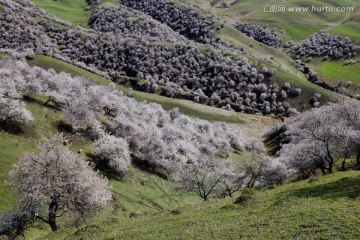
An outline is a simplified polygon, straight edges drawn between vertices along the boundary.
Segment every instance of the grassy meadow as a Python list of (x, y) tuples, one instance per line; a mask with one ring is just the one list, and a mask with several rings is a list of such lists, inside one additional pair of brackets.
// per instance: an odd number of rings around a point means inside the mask
[(85, 10), (87, 5), (86, 0), (60, 0), (56, 1), (52, 0), (32, 0), (33, 3), (49, 12), (50, 13), (59, 18), (67, 21), (73, 24), (82, 26), (83, 27), (88, 27), (88, 20), (92, 12)]

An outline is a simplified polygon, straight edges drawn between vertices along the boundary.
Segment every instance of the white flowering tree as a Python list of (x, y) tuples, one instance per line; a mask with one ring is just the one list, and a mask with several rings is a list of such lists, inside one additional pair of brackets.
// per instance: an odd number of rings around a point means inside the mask
[(99, 169), (101, 169), (107, 172), (113, 172), (117, 175), (122, 176), (126, 173), (131, 162), (129, 151), (128, 144), (124, 139), (120, 138), (110, 135), (105, 135), (99, 139), (94, 142), (95, 151), (94, 156), (95, 163)]
[(32, 115), (30, 111), (26, 109), (26, 107), (25, 103), (19, 100), (10, 99), (8, 98), (4, 98), (0, 96), (0, 122), (3, 122), (7, 124), (26, 124), (33, 120), (33, 119)]
[(75, 214), (79, 217), (84, 217), (96, 209), (104, 207), (111, 199), (111, 193), (107, 184), (107, 180), (98, 176), (85, 161), (70, 151), (66, 145), (68, 144), (64, 136), (59, 134), (47, 140), (38, 143), (39, 154), (31, 153), (24, 156), (9, 174), (9, 184), (15, 191), (19, 198), (20, 204), (27, 204), (32, 203), (38, 207), (34, 217), (50, 225), (52, 231), (58, 230), (57, 219), (67, 213)]

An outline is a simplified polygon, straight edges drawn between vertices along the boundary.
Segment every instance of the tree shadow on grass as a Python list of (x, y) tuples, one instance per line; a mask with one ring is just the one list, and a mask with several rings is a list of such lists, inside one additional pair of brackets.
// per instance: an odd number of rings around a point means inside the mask
[(11, 124), (4, 122), (0, 122), (0, 130), (2, 130), (13, 135), (20, 135), (24, 134), (24, 130), (22, 129), (20, 125), (15, 124)]
[(356, 198), (360, 196), (360, 177), (345, 177), (334, 182), (313, 186), (306, 187), (295, 190), (288, 194), (296, 197), (301, 197), (305, 198), (312, 197), (318, 197), (326, 199), (333, 198), (347, 197), (352, 198)]
[(95, 170), (97, 170), (99, 171), (110, 180), (116, 180), (120, 181), (123, 179), (124, 175), (122, 175), (117, 172), (109, 165), (109, 161), (105, 159), (103, 159), (91, 153), (87, 153), (87, 157), (88, 157)]
[(34, 137), (37, 135), (36, 131), (35, 126), (30, 124), (28, 125), (22, 125), (14, 123), (12, 123), (0, 122), (0, 131), (3, 131), (12, 135), (15, 135), (20, 136), (25, 138), (29, 138)]
[(56, 122), (55, 121), (54, 125), (60, 133), (61, 132), (73, 134), (74, 132), (71, 125), (64, 122), (64, 121), (61, 120)]
[(42, 107), (45, 107), (51, 110), (58, 111), (60, 110), (59, 107), (55, 106), (56, 105), (49, 103), (51, 104), (46, 104), (41, 100), (34, 98), (33, 97), (25, 96), (23, 100), (28, 103), (33, 103), (38, 105)]

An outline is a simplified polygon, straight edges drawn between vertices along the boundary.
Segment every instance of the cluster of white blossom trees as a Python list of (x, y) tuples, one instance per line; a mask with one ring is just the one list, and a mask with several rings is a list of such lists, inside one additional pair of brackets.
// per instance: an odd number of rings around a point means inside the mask
[[(22, 113), (11, 118), (14, 123), (23, 124), (32, 119), (31, 114), (26, 108), (24, 101), (37, 95), (47, 96), (48, 100), (43, 104), (50, 105), (63, 113), (64, 121), (71, 126), (72, 132), (84, 135), (94, 141), (94, 151), (91, 155), (90, 164), (69, 150), (69, 141), (62, 133), (37, 143), (38, 152), (25, 154), (9, 174), (8, 182), (17, 195), (18, 201), (13, 210), (0, 214), (0, 235), (7, 235), (12, 239), (24, 233), (27, 225), (37, 220), (47, 223), (54, 232), (58, 229), (58, 218), (66, 214), (78, 221), (84, 219), (92, 212), (105, 206), (111, 199), (111, 192), (107, 184), (107, 180), (99, 175), (92, 167), (111, 177), (123, 178), (132, 162), (141, 167), (159, 174), (176, 183), (182, 189), (195, 192), (204, 200), (214, 197), (230, 196), (241, 188), (274, 184), (281, 184), (287, 173), (286, 168), (275, 160), (262, 157), (261, 152), (265, 150), (262, 142), (246, 139), (243, 134), (234, 127), (220, 122), (214, 123), (182, 115), (177, 108), (167, 112), (157, 104), (139, 103), (116, 89), (114, 83), (107, 86), (100, 86), (88, 79), (80, 77), (72, 77), (68, 74), (62, 73), (58, 74), (52, 69), (46, 71), (37, 67), (29, 67), (25, 61), (7, 57), (0, 61), (0, 80), (1, 100), (14, 101), (21, 105), (14, 105), (14, 112)], [(236, 151), (250, 151), (253, 158), (245, 161), (241, 159), (231, 160), (227, 158)]]
[(359, 121), (360, 123), (360, 105), (357, 103), (349, 103), (341, 101), (337, 103), (333, 103), (307, 111), (287, 120), (283, 123), (274, 127), (267, 133), (267, 137), (274, 139), (278, 137), (277, 141), (282, 145), (281, 149), (278, 153), (281, 160), (291, 169), (302, 174), (303, 177), (308, 177), (319, 169), (324, 173), (333, 173), (334, 165), (339, 161), (343, 162), (340, 169), (345, 170), (346, 164), (346, 160), (353, 158), (357, 158), (357, 166), (360, 166), (360, 150), (359, 146), (360, 134)]
[(195, 9), (189, 7), (178, 5), (173, 2), (169, 0), (150, 0), (146, 1), (136, 0), (122, 0), (121, 3), (127, 7), (141, 11), (149, 15), (155, 19), (170, 26), (174, 30), (187, 37), (205, 43), (207, 43), (211, 37), (211, 30), (214, 24), (214, 16), (210, 17), (203, 16)]
[(159, 92), (170, 97), (186, 98), (194, 101), (219, 107), (224, 107), (238, 111), (245, 111), (249, 112), (257, 110), (266, 113), (265, 108), (269, 107), (271, 113), (282, 114), (289, 110), (290, 106), (282, 101), (278, 96), (279, 87), (275, 84), (269, 84), (269, 79), (275, 71), (265, 68), (258, 70), (245, 58), (235, 59), (223, 56), (219, 53), (211, 51), (202, 54), (198, 48), (178, 43), (173, 44), (151, 43), (145, 43), (132, 40), (122, 40), (114, 35), (109, 35), (106, 39), (90, 34), (84, 37), (80, 31), (68, 30), (64, 32), (55, 30), (53, 26), (49, 25), (48, 33), (50, 37), (56, 40), (61, 47), (62, 55), (72, 59), (76, 59), (98, 69), (105, 70), (116, 81), (121, 80), (121, 74), (146, 80), (142, 86), (136, 86), (142, 91)]
[(352, 57), (356, 55), (360, 50), (359, 46), (354, 45), (354, 44), (350, 38), (333, 35), (322, 31), (319, 31), (310, 36), (298, 45), (294, 45), (292, 48), (295, 54), (297, 54), (299, 58), (304, 56), (311, 57), (323, 57), (325, 60), (330, 59), (338, 59), (344, 57)]
[[(219, 171), (215, 171), (215, 175), (225, 172), (227, 177), (220, 177), (227, 182), (222, 188), (226, 185), (228, 189), (231, 184), (235, 185), (239, 188), (246, 183), (238, 180), (237, 176), (243, 176), (244, 181), (253, 178), (251, 171), (245, 171), (254, 163), (236, 166), (230, 162), (219, 165), (219, 155), (230, 155), (235, 151), (240, 151), (256, 149), (263, 151), (262, 144), (247, 140), (241, 132), (231, 125), (219, 122), (211, 123), (207, 121), (193, 118), (182, 115), (177, 108), (168, 112), (162, 109), (160, 105), (152, 103), (138, 103), (133, 99), (125, 96), (115, 88), (114, 84), (107, 86), (100, 86), (87, 79), (80, 77), (73, 77), (64, 73), (57, 74), (52, 70), (46, 71), (37, 67), (29, 67), (25, 61), (6, 58), (0, 61), (0, 69), (8, 72), (8, 76), (0, 79), (3, 82), (11, 83), (15, 77), (17, 87), (33, 94), (40, 94), (48, 97), (47, 105), (51, 104), (62, 112), (65, 122), (71, 126), (72, 131), (86, 136), (93, 140), (95, 149), (92, 160), (98, 170), (120, 177), (125, 175), (132, 159), (136, 164), (149, 167), (153, 171), (159, 173), (181, 183), (179, 176), (180, 169), (197, 169), (204, 164), (212, 164), (218, 167)], [(250, 167), (262, 169), (265, 164), (260, 165)], [(253, 162), (258, 162), (263, 159), (258, 156)], [(258, 184), (262, 184), (259, 177), (262, 173), (257, 175)], [(269, 160), (266, 164), (270, 166), (273, 162)]]
[(93, 29), (100, 32), (111, 33), (125, 37), (129, 37), (137, 39), (146, 39), (152, 41), (177, 42), (185, 42), (185, 38), (181, 36), (170, 28), (170, 27), (157, 21), (140, 11), (134, 10), (125, 6), (117, 7), (109, 5), (99, 5), (94, 11), (89, 21), (89, 23)]
[(281, 45), (282, 41), (282, 37), (277, 33), (275, 29), (271, 30), (268, 27), (264, 26), (260, 26), (254, 23), (244, 22), (238, 22), (233, 25), (237, 30), (238, 30), (250, 37), (254, 38), (255, 40), (278, 49)]
[[(90, 18), (89, 23), (93, 28), (100, 32), (107, 33), (111, 33), (123, 37), (131, 37), (137, 39), (157, 40), (173, 42), (185, 42), (189, 45), (193, 45), (199, 42), (214, 50), (224, 50), (230, 52), (247, 54), (246, 50), (242, 49), (240, 51), (229, 42), (225, 41), (221, 36), (212, 36), (211, 31), (214, 27), (214, 24), (208, 25), (207, 29), (202, 29), (203, 26), (198, 26), (197, 21), (203, 22), (204, 19), (215, 19), (215, 17), (203, 17), (195, 15), (186, 15), (186, 19), (183, 15), (185, 10), (190, 12), (197, 11), (189, 7), (180, 6), (169, 1), (154, 1), (149, 4), (160, 4), (161, 8), (153, 8), (149, 13), (148, 8), (141, 7), (144, 2), (139, 1), (135, 1), (130, 4), (131, 0), (119, 6), (111, 5), (98, 5)], [(206, 33), (201, 33), (205, 36), (193, 36), (194, 31), (198, 35), (198, 30), (191, 30), (190, 23)], [(225, 27), (225, 21), (214, 30), (218, 31)], [(90, 6), (93, 7), (97, 4), (89, 2)], [(189, 17), (198, 19), (195, 21), (189, 20)], [(163, 6), (168, 6), (165, 13)], [(167, 17), (163, 16), (168, 13)], [(126, 7), (127, 3), (130, 7)], [(188, 34), (190, 30), (192, 34)], [(179, 18), (183, 19), (180, 22)]]

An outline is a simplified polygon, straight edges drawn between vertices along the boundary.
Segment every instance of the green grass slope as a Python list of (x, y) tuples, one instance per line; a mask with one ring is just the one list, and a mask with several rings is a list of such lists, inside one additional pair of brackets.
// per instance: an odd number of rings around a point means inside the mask
[[(292, 40), (299, 42), (315, 32), (324, 29), (330, 32), (349, 37), (359, 42), (358, 30), (360, 26), (359, 22), (360, 3), (355, 0), (326, 1), (326, 0), (319, 1), (311, 0), (290, 0), (286, 1), (282, 0), (269, 0), (265, 1), (255, 0), (230, 0), (220, 1), (198, 0), (185, 0), (188, 4), (201, 6), (201, 7), (219, 15), (221, 19), (231, 23), (238, 21), (251, 21), (256, 22), (262, 25), (267, 25), (278, 29), (285, 28), (285, 33), (283, 37), (285, 41)], [(354, 12), (308, 12), (304, 11), (296, 12), (291, 12), (287, 10), (284, 12), (266, 12), (269, 8), (264, 7), (271, 5), (284, 5), (287, 9), (293, 7), (319, 7), (324, 6), (335, 7), (354, 7)], [(227, 7), (222, 7), (222, 2), (226, 3)], [(211, 3), (216, 3), (215, 5)]]
[(360, 94), (360, 89), (358, 85), (360, 84), (360, 57), (355, 58), (357, 63), (349, 65), (345, 65), (345, 59), (341, 59), (336, 61), (322, 61), (319, 59), (315, 59), (311, 62), (307, 64), (311, 68), (315, 70), (324, 82), (325, 82), (331, 86), (336, 87), (342, 84), (342, 83), (351, 82), (351, 86), (347, 87), (347, 89), (350, 93), (354, 95), (356, 94)]
[(109, 212), (94, 218), (85, 226), (78, 229), (63, 229), (56, 233), (52, 233), (41, 239), (243, 239), (360, 239), (360, 231), (358, 227), (360, 221), (360, 210), (357, 206), (360, 202), (360, 172), (350, 171), (348, 172), (340, 172), (326, 176), (312, 182), (304, 181), (288, 184), (271, 189), (259, 190), (252, 195), (252, 199), (245, 203), (239, 205), (233, 204), (234, 199), (230, 198), (197, 203), (178, 208), (179, 214), (171, 214), (166, 210), (153, 215), (141, 214), (135, 217), (116, 217), (110, 219)]
[(360, 44), (360, 22), (348, 22), (343, 24), (342, 24), (333, 28), (331, 28), (328, 30), (329, 32), (334, 34), (343, 36), (348, 37), (354, 40), (358, 44)]
[(60, 1), (52, 0), (32, 0), (36, 5), (44, 9), (58, 18), (63, 19), (73, 24), (82, 26), (83, 27), (88, 27), (88, 20), (92, 12), (85, 10), (87, 4), (85, 0), (58, 0)]

